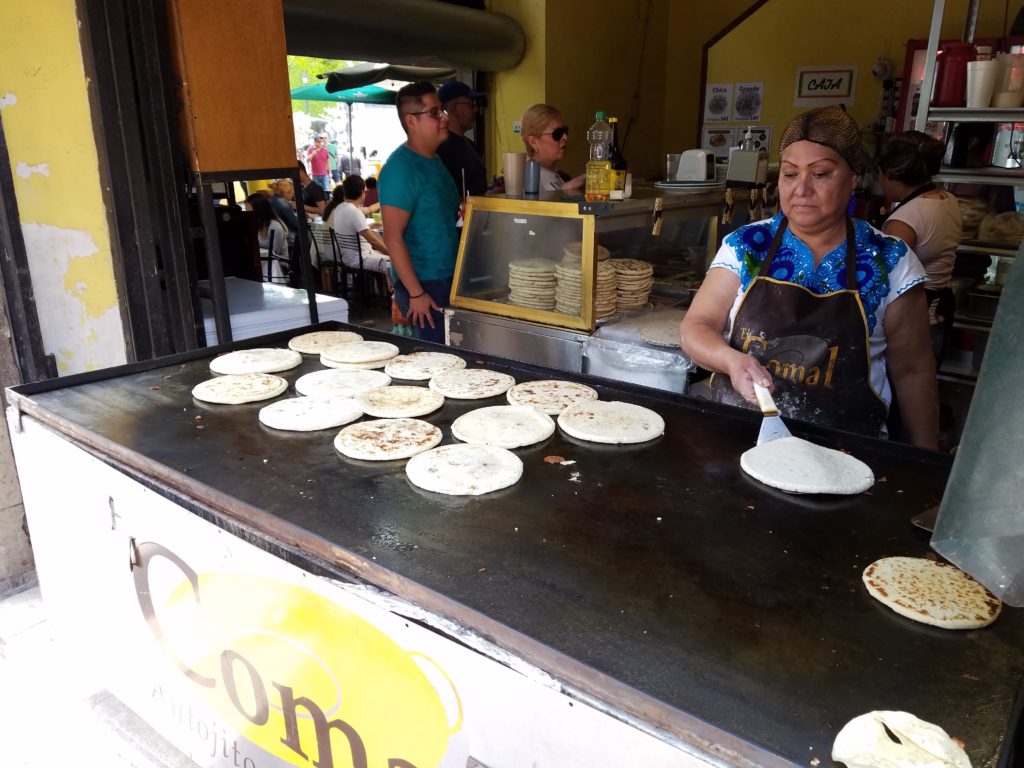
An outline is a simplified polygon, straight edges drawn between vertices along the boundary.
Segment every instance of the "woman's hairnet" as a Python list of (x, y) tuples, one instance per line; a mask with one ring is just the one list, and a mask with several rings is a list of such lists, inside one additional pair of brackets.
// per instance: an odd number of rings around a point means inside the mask
[(827, 106), (808, 111), (794, 118), (782, 132), (779, 149), (780, 153), (790, 144), (803, 140), (811, 141), (833, 149), (848, 162), (855, 173), (860, 174), (865, 170), (868, 158), (860, 140), (860, 132), (855, 120), (840, 106)]

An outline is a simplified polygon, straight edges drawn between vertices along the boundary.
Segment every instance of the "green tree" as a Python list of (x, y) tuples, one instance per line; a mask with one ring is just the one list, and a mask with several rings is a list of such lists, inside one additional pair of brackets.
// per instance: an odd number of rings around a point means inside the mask
[[(318, 75), (335, 70), (351, 66), (356, 62), (345, 60), (337, 60), (315, 57), (291, 56), (287, 56), (290, 89), (306, 84), (315, 84), (320, 82)], [(314, 118), (324, 118), (326, 109), (331, 106), (333, 102), (303, 101), (292, 101), (292, 112), (300, 111), (305, 112)], [(302, 82), (305, 76), (306, 83)]]

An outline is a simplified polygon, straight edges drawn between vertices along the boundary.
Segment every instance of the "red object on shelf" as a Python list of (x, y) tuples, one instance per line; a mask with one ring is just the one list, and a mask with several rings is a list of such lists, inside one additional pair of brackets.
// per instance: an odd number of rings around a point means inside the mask
[(944, 44), (938, 53), (936, 66), (935, 83), (931, 105), (935, 107), (964, 107), (966, 102), (965, 98), (968, 62), (977, 60), (977, 50), (973, 43), (957, 42)]
[[(913, 129), (920, 99), (920, 89), (925, 67), (925, 55), (928, 41), (924, 39), (909, 39), (906, 44), (905, 60), (902, 72), (899, 103), (896, 127), (897, 132)], [(990, 46), (993, 51), (1008, 50), (1008, 45), (1013, 42), (1024, 42), (1024, 38), (976, 38), (974, 44)], [(940, 54), (937, 58), (942, 59), (941, 49), (961, 41), (951, 39), (939, 41)], [(965, 98), (961, 98), (960, 106), (965, 105)], [(928, 99), (924, 98), (924, 103), (928, 104)], [(939, 106), (934, 102), (931, 106)]]

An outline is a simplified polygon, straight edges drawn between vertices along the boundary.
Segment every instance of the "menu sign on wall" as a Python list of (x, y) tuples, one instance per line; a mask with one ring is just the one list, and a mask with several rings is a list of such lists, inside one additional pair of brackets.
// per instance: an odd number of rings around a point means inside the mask
[(709, 84), (706, 89), (705, 94), (704, 123), (729, 122), (732, 103), (732, 84)]
[(733, 127), (704, 127), (702, 133), (702, 138), (701, 149), (709, 150), (718, 158), (728, 158), (729, 154), (729, 148), (736, 145), (735, 130)]
[(761, 120), (763, 102), (764, 88), (763, 82), (752, 82), (748, 83), (737, 83), (735, 87), (735, 97), (733, 105), (733, 122), (753, 122)]

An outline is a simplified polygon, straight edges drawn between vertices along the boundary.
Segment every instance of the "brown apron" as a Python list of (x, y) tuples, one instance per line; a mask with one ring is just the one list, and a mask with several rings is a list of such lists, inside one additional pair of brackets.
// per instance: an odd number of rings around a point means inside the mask
[[(784, 216), (759, 272), (747, 290), (736, 313), (728, 343), (735, 349), (753, 355), (772, 374), (774, 399), (783, 415), (825, 426), (878, 437), (887, 414), (887, 406), (870, 386), (869, 334), (866, 316), (856, 284), (856, 250), (853, 221), (847, 218), (846, 267), (846, 289), (823, 295), (814, 294), (805, 287), (770, 278), (772, 264), (789, 222)], [(732, 387), (727, 375), (715, 374), (710, 382), (714, 398), (720, 402), (752, 408)]]

